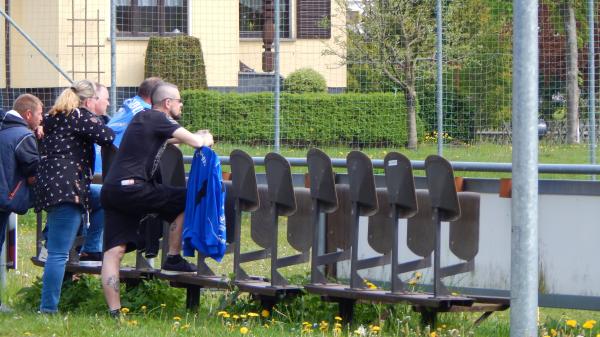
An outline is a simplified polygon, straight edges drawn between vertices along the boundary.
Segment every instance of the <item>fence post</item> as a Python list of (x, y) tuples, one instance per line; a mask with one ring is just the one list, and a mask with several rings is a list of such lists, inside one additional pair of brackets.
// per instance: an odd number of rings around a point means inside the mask
[(443, 151), (443, 80), (443, 56), (442, 51), (443, 53), (442, 18), (442, 9), (441, 0), (437, 0), (436, 3), (436, 57), (437, 67), (436, 100), (437, 122), (438, 137), (437, 138), (437, 154), (442, 157)]
[(111, 116), (114, 116), (117, 110), (117, 91), (116, 68), (116, 4), (115, 0), (110, 0), (110, 30), (111, 52), (111, 77), (110, 98)]
[(275, 82), (274, 89), (274, 130), (275, 128), (274, 140), (275, 152), (280, 153), (280, 79), (279, 81), (280, 73), (280, 0), (275, 0), (274, 27), (275, 36), (274, 39), (274, 78)]
[(537, 132), (538, 110), (539, 51), (538, 46), (538, 0), (513, 0), (513, 83), (512, 87), (513, 163), (513, 188), (511, 210), (511, 280), (510, 284), (511, 294), (510, 337), (537, 337), (538, 277), (538, 168), (538, 136)]
[[(595, 88), (595, 47), (594, 34), (595, 30), (594, 7), (594, 0), (588, 0), (588, 27), (589, 34), (588, 71), (588, 86), (589, 126), (588, 137), (589, 135), (589, 154), (590, 164), (596, 164), (596, 138), (595, 105), (595, 97), (596, 93)], [(596, 180), (594, 175), (592, 175), (592, 180)]]

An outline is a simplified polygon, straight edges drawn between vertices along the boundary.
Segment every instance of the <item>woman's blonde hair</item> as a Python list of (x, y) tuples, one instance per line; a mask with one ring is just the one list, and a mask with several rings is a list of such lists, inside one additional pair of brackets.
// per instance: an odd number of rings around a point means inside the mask
[(75, 109), (81, 106), (84, 100), (95, 97), (96, 95), (96, 86), (92, 81), (86, 80), (80, 80), (75, 82), (68, 88), (63, 91), (56, 100), (53, 106), (49, 112), (49, 114), (53, 116), (60, 113), (68, 115)]

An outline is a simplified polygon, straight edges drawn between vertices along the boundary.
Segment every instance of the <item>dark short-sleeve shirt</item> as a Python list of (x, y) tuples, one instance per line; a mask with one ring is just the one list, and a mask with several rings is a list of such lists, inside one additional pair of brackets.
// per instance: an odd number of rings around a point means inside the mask
[(146, 181), (150, 181), (156, 169), (166, 142), (180, 126), (176, 121), (168, 117), (165, 113), (155, 110), (146, 110), (139, 113), (133, 118), (124, 135), (117, 154), (113, 162), (105, 179), (104, 183), (111, 185), (120, 185), (122, 180), (131, 179), (136, 179)]

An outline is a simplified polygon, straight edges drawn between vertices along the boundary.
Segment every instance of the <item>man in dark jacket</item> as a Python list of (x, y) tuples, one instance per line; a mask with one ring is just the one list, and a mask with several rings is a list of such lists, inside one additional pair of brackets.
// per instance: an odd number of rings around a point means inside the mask
[(6, 112), (0, 112), (0, 250), (5, 240), (6, 228), (9, 216), (11, 212), (24, 213), (31, 205), (28, 186), (33, 182), (39, 160), (37, 144), (33, 130), (37, 130), (42, 120), (42, 102), (35, 96), (28, 94), (22, 94), (14, 101), (13, 110)]

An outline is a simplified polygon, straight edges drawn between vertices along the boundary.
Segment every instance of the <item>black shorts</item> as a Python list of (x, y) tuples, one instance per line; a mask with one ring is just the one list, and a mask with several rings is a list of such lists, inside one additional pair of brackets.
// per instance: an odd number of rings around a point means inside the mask
[(185, 210), (187, 187), (176, 187), (150, 182), (124, 186), (103, 185), (101, 193), (101, 203), (104, 209), (105, 221), (103, 250), (106, 251), (119, 245), (126, 244), (126, 253), (135, 250), (140, 239), (140, 230), (139, 225), (142, 218), (149, 214), (158, 214), (159, 218), (170, 223), (174, 221), (176, 217)]

